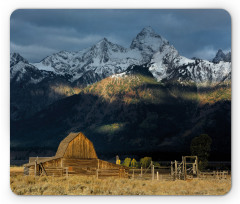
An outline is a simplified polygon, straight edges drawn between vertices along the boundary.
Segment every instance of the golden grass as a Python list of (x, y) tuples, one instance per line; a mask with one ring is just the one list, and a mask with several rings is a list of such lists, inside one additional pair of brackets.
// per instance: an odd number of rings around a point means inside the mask
[(39, 177), (30, 176), (16, 175), (12, 174), (10, 178), (10, 185), (13, 192), (18, 195), (224, 195), (230, 190), (231, 186), (231, 180), (230, 178), (223, 180), (204, 180), (196, 179), (184, 181), (180, 180), (174, 181), (158, 181), (131, 179), (115, 179), (111, 178), (101, 179), (97, 179), (93, 176), (69, 176), (68, 178), (64, 177), (50, 177), (45, 176)]
[(220, 101), (231, 101), (231, 86), (229, 85), (227, 86), (221, 87), (217, 87), (217, 88), (210, 91), (206, 91), (198, 94), (199, 98), (200, 106), (207, 104), (211, 104), (210, 105)]
[(13, 166), (15, 167), (11, 167), (10, 170), (10, 175), (23, 175), (24, 167), (20, 166)]
[(58, 94), (66, 97), (71, 96), (75, 94), (77, 94), (81, 92), (82, 90), (81, 88), (77, 87), (72, 87), (68, 85), (59, 84), (55, 86), (51, 86), (50, 88), (53, 93), (57, 93)]
[(12, 173), (18, 172), (22, 172), (23, 174), (24, 168), (25, 167), (19, 166), (12, 166), (14, 167), (10, 167), (10, 172), (14, 172)]
[[(148, 102), (157, 104), (162, 102), (162, 98), (166, 97), (166, 93), (163, 90), (163, 88), (159, 82), (152, 78), (140, 75), (123, 77), (116, 78), (108, 77), (83, 89), (82, 93), (86, 94), (89, 93), (101, 97), (105, 100), (111, 102), (115, 101), (120, 100), (127, 104), (135, 104), (140, 102), (140, 101), (144, 102)], [(158, 85), (158, 89), (148, 88), (149, 85)]]

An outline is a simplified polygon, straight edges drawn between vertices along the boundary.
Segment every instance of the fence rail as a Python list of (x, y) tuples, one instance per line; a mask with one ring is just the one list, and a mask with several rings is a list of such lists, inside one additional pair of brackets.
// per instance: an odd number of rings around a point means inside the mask
[[(174, 174), (171, 174), (171, 167), (163, 167), (159, 168), (155, 168), (139, 169), (133, 169), (135, 168), (129, 169), (129, 173), (128, 177), (131, 179), (154, 180), (164, 181), (162, 180), (169, 181), (178, 179), (182, 179), (181, 178), (175, 177)], [(231, 176), (231, 172), (229, 171), (218, 171), (200, 172), (199, 170), (199, 174), (197, 178), (202, 179), (226, 179), (230, 177)], [(192, 179), (195, 177), (191, 177), (191, 175), (190, 175), (185, 178), (187, 179)]]

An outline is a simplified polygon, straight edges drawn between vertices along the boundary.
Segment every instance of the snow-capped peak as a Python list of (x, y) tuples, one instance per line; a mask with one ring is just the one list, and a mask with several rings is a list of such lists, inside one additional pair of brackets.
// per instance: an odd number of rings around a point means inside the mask
[(29, 62), (18, 53), (10, 53), (10, 67), (14, 66), (16, 64), (21, 61), (21, 62), (26, 63), (27, 63)]
[(155, 34), (155, 32), (151, 26), (146, 26), (148, 27), (143, 28), (141, 32), (139, 33), (146, 33), (144, 34), (151, 33)]
[(123, 47), (117, 44), (115, 44), (107, 40), (107, 38), (104, 38), (97, 43), (91, 47), (91, 50), (97, 50), (101, 52), (109, 52), (107, 51), (112, 50), (114, 52), (122, 52), (126, 51), (126, 48)]
[[(202, 60), (198, 59), (195, 60), (186, 58), (187, 57), (180, 56), (176, 49), (172, 46), (168, 45), (164, 45), (160, 50), (160, 51), (155, 53), (152, 58), (151, 63), (149, 70), (158, 81), (160, 81), (164, 79), (169, 80), (186, 81), (184, 82), (190, 81), (194, 82), (198, 84), (205, 84), (219, 82), (226, 80), (228, 80), (231, 75), (231, 63), (222, 61), (217, 64), (215, 64), (206, 60)], [(221, 54), (221, 51), (218, 52)]]
[(104, 38), (97, 42), (96, 44), (109, 43), (111, 41), (108, 41), (108, 39), (104, 37)]
[(19, 81), (24, 78), (24, 77), (27, 72), (32, 73), (35, 71), (39, 72), (39, 70), (35, 67), (29, 64), (27, 60), (23, 58), (20, 54), (16, 53), (10, 53), (10, 80), (15, 79), (15, 81)]
[(145, 61), (148, 61), (155, 52), (159, 51), (162, 46), (169, 43), (166, 39), (155, 33), (155, 32), (151, 27), (147, 27), (143, 29), (141, 29), (143, 30), (139, 33), (137, 35), (133, 40), (130, 47), (132, 49), (136, 49), (142, 52), (143, 57)]
[(155, 51), (159, 51), (158, 50), (161, 46), (165, 44), (169, 44), (169, 42), (164, 38), (158, 34), (150, 27), (145, 27), (147, 28), (143, 28), (141, 32), (137, 34), (137, 35), (133, 40), (130, 47), (132, 49), (137, 48), (141, 50), (145, 50), (143, 49), (147, 47), (150, 48), (151, 46), (151, 50)]
[[(202, 82), (206, 80), (215, 81), (219, 81), (223, 79), (220, 76), (224, 70), (224, 77), (229, 75), (231, 71), (231, 63), (220, 63), (219, 65), (203, 60), (192, 60), (179, 55), (178, 51), (164, 38), (158, 34), (150, 27), (144, 27), (132, 41), (130, 48), (125, 48), (117, 44), (111, 42), (106, 38), (104, 38), (89, 48), (80, 51), (74, 52), (61, 51), (45, 58), (39, 63), (32, 64), (40, 70), (44, 70), (53, 72), (57, 75), (67, 75), (69, 76), (68, 80), (77, 84), (90, 84), (100, 80), (106, 77), (126, 71), (129, 66), (134, 65), (138, 65), (149, 64), (149, 70), (158, 81), (165, 79), (190, 80), (197, 82)], [(220, 49), (218, 53), (220, 59), (224, 55), (225, 59), (232, 54), (225, 55)]]
[(72, 81), (78, 80), (80, 76), (81, 77), (85, 75), (83, 74), (90, 71), (99, 75), (99, 78), (110, 76), (111, 74), (115, 74), (125, 70), (129, 66), (134, 64), (137, 65), (149, 62), (152, 56), (155, 52), (159, 51), (162, 45), (168, 44), (168, 41), (157, 34), (155, 32), (151, 27), (146, 27), (139, 33), (133, 41), (130, 49), (125, 48), (117, 44), (111, 42), (106, 38), (101, 39), (101, 40), (89, 48), (81, 51), (75, 52), (71, 52), (63, 51), (59, 52), (47, 57), (39, 63), (32, 64), (37, 67), (41, 70), (52, 71), (57, 74), (62, 74), (60, 75), (68, 74), (72, 75)]

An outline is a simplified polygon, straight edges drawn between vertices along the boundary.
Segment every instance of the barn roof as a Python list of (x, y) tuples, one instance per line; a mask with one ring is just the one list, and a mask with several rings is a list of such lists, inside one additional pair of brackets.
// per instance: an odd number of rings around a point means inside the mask
[(59, 145), (58, 149), (56, 153), (55, 157), (63, 157), (65, 152), (67, 148), (69, 143), (76, 137), (80, 134), (85, 137), (81, 132), (77, 132), (79, 133), (70, 133), (67, 137), (63, 139)]
[[(37, 160), (37, 164), (61, 158), (63, 157), (65, 152), (66, 152), (68, 145), (73, 139), (79, 135), (80, 135), (86, 139), (92, 144), (93, 143), (89, 140), (88, 139), (82, 132), (78, 132), (76, 133), (71, 133), (65, 138), (61, 141), (59, 145), (56, 153), (55, 156), (46, 158), (46, 159)], [(35, 161), (28, 163), (23, 166), (30, 166), (35, 164)]]
[[(54, 156), (52, 157), (48, 157), (45, 159), (36, 159), (37, 163), (38, 164), (53, 160), (61, 158), (62, 157), (58, 157)], [(24, 166), (28, 167), (29, 166), (35, 165), (35, 161), (31, 161), (33, 162), (30, 162), (24, 165)]]

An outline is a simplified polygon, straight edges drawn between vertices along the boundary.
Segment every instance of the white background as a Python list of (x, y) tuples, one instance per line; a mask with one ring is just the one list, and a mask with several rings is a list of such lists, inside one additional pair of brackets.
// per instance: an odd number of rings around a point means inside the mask
[[(240, 93), (240, 77), (239, 73), (240, 67), (239, 39), (240, 35), (240, 7), (239, 0), (168, 0), (162, 1), (144, 0), (120, 0), (116, 1), (104, 0), (89, 0), (85, 1), (75, 0), (43, 0), (39, 1), (29, 0), (0, 0), (0, 11), (0, 37), (0, 86), (0, 130), (1, 134), (0, 147), (0, 203), (18, 203), (51, 203), (55, 202), (62, 203), (74, 203), (78, 202), (85, 203), (121, 203), (125, 202), (138, 203), (190, 203), (194, 204), (201, 203), (240, 203), (240, 192), (239, 188), (240, 184), (240, 156), (239, 127)], [(227, 195), (223, 196), (17, 196), (11, 192), (10, 187), (9, 173), (10, 147), (10, 127), (9, 123), (10, 119), (9, 115), (10, 109), (10, 99), (9, 95), (10, 91), (9, 81), (10, 77), (9, 72), (10, 34), (10, 16), (13, 11), (20, 8), (108, 8), (161, 8), (159, 9), (168, 8), (201, 8), (226, 9), (230, 14), (232, 18), (232, 67), (233, 71), (232, 78), (232, 189)]]

